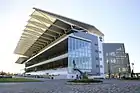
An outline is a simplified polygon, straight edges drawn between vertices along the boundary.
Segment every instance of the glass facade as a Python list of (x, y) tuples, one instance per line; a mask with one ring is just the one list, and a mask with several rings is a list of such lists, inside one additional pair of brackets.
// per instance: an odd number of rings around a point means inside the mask
[(104, 54), (105, 74), (109, 75), (116, 76), (119, 74), (125, 75), (124, 74), (130, 73), (130, 69), (129, 65), (130, 65), (128, 57), (126, 56), (124, 44), (120, 43), (105, 43), (103, 44), (104, 48)]
[(84, 72), (91, 72), (92, 67), (92, 63), (91, 50), (91, 42), (89, 41), (84, 40), (73, 37), (69, 37), (68, 40), (68, 71), (69, 73), (73, 73), (73, 69), (74, 65), (73, 66), (73, 61), (75, 61), (76, 67), (77, 68)]

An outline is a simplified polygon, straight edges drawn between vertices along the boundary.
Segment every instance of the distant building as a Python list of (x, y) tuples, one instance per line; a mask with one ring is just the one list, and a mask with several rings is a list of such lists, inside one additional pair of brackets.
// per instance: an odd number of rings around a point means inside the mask
[(21, 64), (25, 64), (25, 69), (26, 73), (30, 74), (43, 75), (47, 74), (52, 75), (58, 75), (60, 79), (61, 78), (74, 78), (79, 72), (73, 70), (74, 66), (73, 62), (75, 62), (77, 68), (83, 72), (85, 72), (90, 75), (104, 78), (104, 71), (103, 52), (103, 48), (102, 46), (104, 34), (98, 30), (98, 29), (91, 25), (84, 23), (68, 18), (49, 12), (40, 9), (34, 8), (36, 10), (31, 14), (31, 18), (30, 18), (26, 27), (23, 32), (15, 50), (15, 54), (17, 54), (24, 55), (15, 62)]
[(130, 64), (129, 54), (127, 52), (126, 55), (126, 63), (128, 63), (127, 68), (128, 66), (128, 73), (131, 73), (131, 69)]
[(130, 71), (130, 66), (129, 57), (128, 53), (125, 53), (125, 47), (123, 43), (103, 43), (104, 59), (105, 72), (106, 76), (117, 76), (121, 74), (122, 75), (130, 73), (131, 69)]

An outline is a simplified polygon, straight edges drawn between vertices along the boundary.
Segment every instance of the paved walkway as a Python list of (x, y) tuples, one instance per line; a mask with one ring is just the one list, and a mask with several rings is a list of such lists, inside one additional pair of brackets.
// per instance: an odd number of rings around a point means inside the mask
[(140, 93), (140, 81), (128, 81), (112, 80), (104, 80), (104, 83), (102, 84), (83, 85), (68, 85), (66, 84), (66, 80), (44, 80), (44, 82), (34, 82), (18, 83), (0, 83), (0, 93)]

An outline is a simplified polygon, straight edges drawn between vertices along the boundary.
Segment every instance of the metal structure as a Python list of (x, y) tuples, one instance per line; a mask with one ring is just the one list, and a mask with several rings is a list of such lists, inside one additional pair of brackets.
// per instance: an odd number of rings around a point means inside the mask
[(27, 59), (32, 57), (32, 56), (41, 54), (45, 48), (52, 44), (52, 43), (57, 41), (57, 39), (58, 39), (65, 36), (70, 30), (71, 29), (76, 27), (80, 29), (84, 29), (89, 32), (95, 34), (99, 36), (104, 36), (104, 34), (102, 33), (97, 29), (93, 26), (88, 24), (73, 20), (73, 19), (68, 18), (52, 13), (36, 8), (32, 8), (35, 10), (30, 16), (31, 18), (28, 20), (28, 24), (26, 25), (24, 30), (22, 34), (14, 52), (16, 54), (22, 55), (26, 57), (24, 59), (22, 56), (22, 60), (21, 62), (21, 57), (15, 62), (18, 63), (24, 63)]

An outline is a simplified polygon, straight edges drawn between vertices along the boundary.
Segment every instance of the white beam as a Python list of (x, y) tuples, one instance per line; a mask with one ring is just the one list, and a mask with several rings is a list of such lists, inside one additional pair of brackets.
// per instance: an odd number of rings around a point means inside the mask
[(54, 58), (52, 58), (48, 60), (35, 64), (31, 66), (25, 68), (27, 69), (38, 66), (48, 63), (53, 62), (58, 60), (63, 59), (68, 57), (68, 53), (61, 55)]

